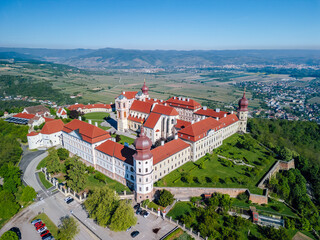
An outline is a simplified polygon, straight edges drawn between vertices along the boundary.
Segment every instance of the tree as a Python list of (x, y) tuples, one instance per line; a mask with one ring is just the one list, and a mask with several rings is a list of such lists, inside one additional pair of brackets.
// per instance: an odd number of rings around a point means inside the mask
[(7, 219), (11, 217), (15, 214), (17, 213), (20, 208), (19, 204), (17, 203), (13, 194), (6, 190), (2, 190), (0, 193), (0, 218), (5, 219)]
[(121, 200), (113, 215), (112, 216), (110, 226), (109, 226), (112, 231), (123, 231), (127, 229), (131, 226), (135, 225), (137, 223), (137, 219), (134, 215), (134, 211), (131, 205), (124, 200)]
[(61, 167), (60, 160), (56, 149), (55, 148), (51, 148), (48, 150), (49, 154), (46, 159), (46, 163), (47, 171), (50, 173), (55, 173), (60, 171)]
[(72, 119), (78, 119), (80, 115), (81, 116), (84, 115), (80, 112), (75, 110), (71, 110), (69, 114), (69, 117)]
[(87, 181), (88, 177), (86, 173), (87, 168), (85, 164), (80, 161), (76, 158), (72, 158), (72, 160), (69, 166), (69, 170), (67, 170), (68, 176), (67, 183), (68, 187), (69, 187), (78, 192), (84, 189), (85, 186)]
[(69, 151), (67, 149), (63, 148), (59, 148), (57, 151), (58, 156), (60, 160), (66, 160), (69, 156)]
[(289, 161), (292, 159), (292, 151), (286, 147), (284, 147), (280, 150), (279, 155), (279, 156), (282, 160)]
[(112, 214), (115, 210), (119, 201), (118, 195), (111, 189), (107, 186), (104, 186), (106, 187), (94, 189), (92, 193), (85, 202), (84, 204), (86, 209), (89, 214), (90, 218), (92, 218), (96, 220), (98, 224), (105, 227), (106, 226), (111, 223), (110, 222), (110, 221)]
[(8, 231), (6, 232), (1, 236), (0, 240), (19, 240), (19, 239), (16, 233), (12, 231)]
[(164, 207), (168, 207), (167, 206), (172, 204), (174, 200), (174, 196), (171, 192), (164, 189), (160, 192), (159, 200), (158, 198), (158, 204)]
[(72, 240), (79, 232), (80, 231), (79, 226), (76, 220), (72, 217), (67, 216), (60, 219), (61, 223), (61, 224), (59, 227), (57, 239), (60, 240)]
[(21, 201), (25, 202), (29, 202), (33, 200), (37, 195), (36, 191), (30, 186), (26, 186), (23, 190), (21, 197)]

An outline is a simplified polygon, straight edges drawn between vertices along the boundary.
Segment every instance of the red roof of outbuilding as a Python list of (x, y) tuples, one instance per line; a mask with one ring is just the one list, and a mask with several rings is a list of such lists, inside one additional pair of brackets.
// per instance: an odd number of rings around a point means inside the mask
[(118, 95), (118, 97), (122, 95), (128, 99), (134, 99), (137, 93), (137, 91), (131, 91), (127, 92), (122, 92), (122, 93)]
[(72, 105), (67, 108), (70, 110), (77, 110), (78, 108), (82, 108), (86, 105), (80, 104), (74, 104), (76, 105)]
[(63, 128), (64, 124), (61, 119), (57, 119), (52, 121), (46, 122), (41, 131), (42, 134), (51, 134), (61, 131)]
[(39, 134), (40, 133), (36, 132), (33, 131), (29, 133), (28, 132), (27, 136), (35, 136)]
[(208, 109), (204, 110), (205, 109), (201, 109), (197, 111), (196, 110), (195, 114), (203, 116), (211, 117), (215, 118), (218, 117), (219, 119), (224, 117), (225, 114), (229, 114), (227, 113), (229, 112), (221, 111), (218, 112), (212, 109)]
[(167, 106), (156, 104), (153, 109), (152, 112), (153, 112), (169, 116), (175, 116), (179, 115), (176, 109), (172, 108), (174, 107)]
[(135, 152), (133, 149), (126, 147), (125, 146), (110, 140), (107, 140), (107, 141), (103, 143), (96, 147), (96, 149), (103, 153), (107, 154), (107, 155), (116, 157), (118, 159), (123, 161), (128, 164), (133, 165), (133, 155)]
[(44, 117), (46, 123), (47, 122), (52, 121), (56, 120), (57, 119), (49, 118)]
[(185, 100), (179, 100), (176, 96), (175, 100), (174, 97), (172, 97), (166, 101), (170, 106), (185, 108), (193, 110), (200, 108), (201, 108), (201, 104), (192, 99), (189, 99), (189, 102), (187, 97)]
[(35, 117), (35, 115), (33, 114), (23, 113), (19, 113), (15, 115), (12, 117), (27, 119), (31, 119)]
[(95, 126), (85, 122), (75, 119), (74, 120), (65, 125), (62, 130), (67, 133), (77, 130), (80, 135), (81, 135), (82, 139), (83, 140), (90, 143), (94, 143), (102, 141), (107, 139), (110, 138), (110, 134), (107, 132)]
[(190, 146), (189, 144), (180, 139), (176, 139), (156, 148), (151, 151), (153, 156), (153, 163), (154, 165), (171, 156), (176, 153), (181, 151), (186, 148)]
[(161, 114), (156, 113), (152, 112), (149, 116), (144, 124), (144, 127), (148, 128), (153, 129), (158, 121), (161, 115)]
[(152, 103), (136, 100), (132, 103), (132, 104), (130, 108), (131, 109), (129, 110), (136, 111), (149, 114), (151, 112), (152, 104)]
[(58, 114), (65, 115), (67, 114), (66, 110), (63, 108), (59, 108), (57, 112)]
[(222, 128), (223, 128), (223, 124), (215, 119), (211, 118), (207, 118), (205, 119), (200, 121), (193, 124), (188, 127), (183, 129), (178, 132), (178, 136), (181, 138), (195, 142), (201, 139), (206, 136), (208, 131), (210, 130), (214, 130), (216, 131)]

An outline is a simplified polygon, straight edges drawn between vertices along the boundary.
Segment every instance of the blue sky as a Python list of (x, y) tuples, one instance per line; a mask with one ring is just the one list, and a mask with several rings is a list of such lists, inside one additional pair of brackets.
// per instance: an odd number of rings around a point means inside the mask
[(118, 0), (109, 1), (83, 0), (19, 0), (0, 0), (0, 46), (15, 47), (77, 48), (98, 48), (111, 47), (137, 49), (183, 49), (187, 50), (196, 49), (289, 49), (301, 48), (308, 49), (320, 49), (320, 0), (199, 0), (195, 1), (181, 0), (151, 0), (147, 1), (131, 0), (126, 1)]

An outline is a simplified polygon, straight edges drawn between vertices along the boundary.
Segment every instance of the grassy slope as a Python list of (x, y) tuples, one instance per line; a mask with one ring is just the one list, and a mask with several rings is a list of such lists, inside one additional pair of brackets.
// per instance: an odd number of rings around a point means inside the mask
[[(203, 157), (194, 163), (192, 162), (188, 162), (181, 167), (164, 177), (158, 184), (158, 186), (179, 187), (217, 187), (240, 188), (249, 188), (252, 193), (262, 194), (262, 190), (256, 187), (256, 185), (267, 171), (269, 170), (276, 160), (273, 157), (267, 164), (263, 165), (263, 161), (268, 157), (267, 151), (261, 147), (257, 145), (256, 149), (252, 152), (236, 147), (235, 145), (240, 135), (236, 134), (227, 139), (219, 149), (223, 150), (218, 154), (226, 156), (233, 157), (236, 159), (242, 156), (245, 156), (250, 164), (261, 169), (256, 176), (249, 177), (245, 175), (246, 171), (244, 166), (233, 165), (229, 167), (218, 161), (218, 158), (216, 154), (212, 154), (209, 161), (204, 162), (204, 169), (200, 169), (199, 167), (194, 167), (206, 159)], [(182, 180), (177, 180), (181, 175), (182, 172), (187, 172), (194, 168), (190, 173), (192, 175), (200, 178), (200, 183), (198, 182), (187, 183)], [(206, 181), (206, 177), (212, 177), (217, 176), (221, 179), (217, 182)], [(244, 179), (245, 184), (240, 184), (232, 178), (242, 178)], [(231, 178), (228, 182), (225, 181), (227, 177)]]
[(41, 182), (46, 189), (48, 189), (53, 186), (50, 182), (45, 179), (45, 176), (43, 172), (39, 172), (38, 175), (39, 173), (39, 178)]
[(85, 188), (90, 189), (92, 189), (98, 187), (102, 187), (106, 185), (107, 184), (111, 189), (113, 189), (118, 192), (122, 192), (125, 190), (128, 192), (130, 192), (129, 188), (116, 181), (112, 179), (107, 177), (106, 179), (107, 183), (106, 184), (94, 178), (94, 175), (92, 174), (91, 173), (88, 177), (88, 181)]

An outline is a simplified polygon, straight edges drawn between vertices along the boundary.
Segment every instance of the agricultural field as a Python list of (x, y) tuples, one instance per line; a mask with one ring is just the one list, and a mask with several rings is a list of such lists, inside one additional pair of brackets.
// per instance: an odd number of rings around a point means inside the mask
[[(276, 81), (284, 77), (283, 75), (266, 75), (258, 73), (236, 72), (237, 71), (223, 72), (219, 72), (204, 70), (199, 71), (177, 72), (150, 73), (110, 72), (92, 72), (73, 68), (66, 66), (51, 66), (51, 64), (41, 64), (18, 63), (14, 64), (0, 64), (0, 75), (10, 75), (27, 77), (31, 77), (36, 81), (46, 81), (51, 83), (54, 88), (70, 96), (77, 96), (74, 100), (79, 103), (111, 103), (123, 91), (139, 91), (145, 78), (150, 90), (149, 92), (151, 97), (161, 99), (166, 99), (172, 96), (183, 96), (192, 98), (204, 104), (208, 101), (212, 103), (213, 107), (236, 106), (243, 93), (243, 89), (236, 88), (233, 84), (242, 81)], [(250, 106), (256, 108), (260, 106), (260, 101), (254, 99), (250, 101)], [(251, 94), (249, 92), (246, 97), (251, 98)]]
[[(176, 170), (167, 175), (156, 183), (157, 186), (178, 187), (217, 187), (240, 188), (248, 188), (253, 193), (262, 194), (262, 189), (257, 188), (256, 185), (275, 162), (276, 160), (269, 151), (259, 145), (257, 141), (252, 139), (250, 135), (242, 135), (236, 134), (223, 141), (223, 145), (216, 149), (213, 153), (203, 157), (195, 162), (188, 162)], [(247, 165), (237, 165), (232, 161), (226, 159), (241, 160)]]

